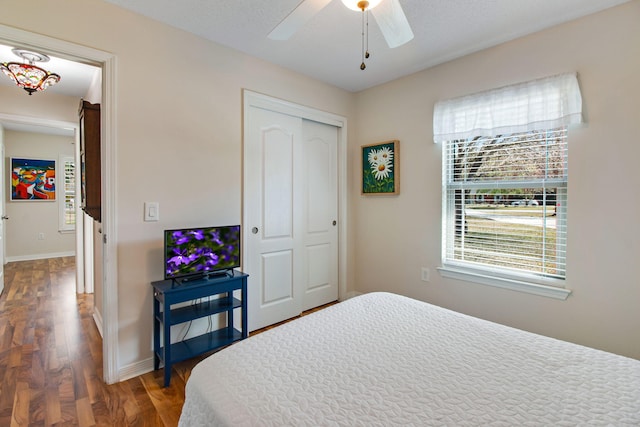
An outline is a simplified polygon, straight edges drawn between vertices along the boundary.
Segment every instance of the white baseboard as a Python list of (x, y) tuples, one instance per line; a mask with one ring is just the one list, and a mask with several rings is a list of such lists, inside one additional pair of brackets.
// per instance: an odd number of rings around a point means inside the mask
[(347, 292), (345, 300), (348, 299), (361, 295), (362, 295), (362, 292), (354, 291), (349, 291), (351, 292)]
[(119, 370), (118, 375), (119, 381), (124, 381), (147, 373), (153, 371), (154, 363), (153, 357), (134, 363), (124, 367)]
[(71, 251), (67, 252), (48, 253), (42, 254), (35, 254), (15, 256), (6, 256), (6, 262), (28, 261), (33, 260), (38, 260), (43, 259), (65, 257), (72, 256), (76, 255), (75, 251)]
[[(133, 363), (122, 368), (118, 372), (118, 381), (125, 381), (132, 378), (148, 373), (154, 370), (154, 358), (152, 357), (147, 359), (146, 359)], [(102, 336), (102, 320), (99, 312), (95, 311), (93, 317), (101, 336)]]
[(101, 315), (99, 311), (94, 308), (93, 318), (100, 335), (103, 339), (103, 332), (102, 327), (103, 323)]

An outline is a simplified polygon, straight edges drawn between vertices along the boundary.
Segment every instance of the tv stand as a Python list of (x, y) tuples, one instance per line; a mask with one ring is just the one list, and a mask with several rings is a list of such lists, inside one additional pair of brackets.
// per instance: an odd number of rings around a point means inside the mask
[[(154, 289), (154, 370), (158, 370), (162, 362), (164, 366), (164, 387), (169, 386), (172, 364), (228, 345), (248, 337), (247, 308), (247, 273), (235, 272), (231, 275), (217, 275), (188, 281), (188, 286), (175, 286), (179, 282), (172, 280), (155, 281), (151, 283)], [(171, 326), (220, 313), (226, 313), (226, 326), (216, 330), (207, 332), (202, 335), (173, 343), (171, 339)], [(241, 331), (234, 327), (233, 313), (237, 309), (241, 310)], [(218, 295), (218, 299), (196, 302), (197, 299)], [(241, 300), (236, 299), (232, 293), (237, 290), (241, 290)], [(173, 308), (172, 305), (192, 301), (190, 305)]]

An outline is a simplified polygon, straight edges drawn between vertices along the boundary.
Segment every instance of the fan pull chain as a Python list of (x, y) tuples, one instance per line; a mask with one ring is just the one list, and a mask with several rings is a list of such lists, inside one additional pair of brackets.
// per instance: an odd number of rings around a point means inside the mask
[(366, 13), (366, 43), (365, 58), (367, 58), (367, 60), (370, 56), (368, 49), (369, 33), (369, 11), (367, 8)]
[[(369, 1), (365, 0), (360, 0), (357, 4), (358, 8), (362, 9), (362, 22), (361, 26), (362, 32), (362, 61), (360, 69), (365, 71), (366, 65), (364, 61), (370, 57), (370, 54), (368, 50), (368, 40), (369, 18), (369, 11), (368, 9), (369, 5)], [(365, 11), (366, 13), (366, 39), (365, 37)], [(365, 40), (367, 41), (365, 45)]]

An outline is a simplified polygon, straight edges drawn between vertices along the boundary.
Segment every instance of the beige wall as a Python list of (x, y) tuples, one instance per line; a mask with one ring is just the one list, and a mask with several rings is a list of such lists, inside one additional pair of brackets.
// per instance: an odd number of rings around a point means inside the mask
[[(53, 121), (74, 123), (78, 122), (78, 113), (79, 99), (72, 97), (60, 95), (53, 93), (38, 93), (30, 96), (25, 92), (13, 86), (0, 85), (0, 113), (29, 118), (42, 118)], [(8, 26), (1, 20), (5, 14), (0, 15), (0, 23)]]
[[(356, 248), (355, 274), (357, 291), (388, 290), (411, 296), (466, 313), (539, 333), (633, 357), (640, 358), (640, 288), (637, 271), (640, 254), (640, 199), (635, 194), (640, 178), (639, 158), (640, 110), (640, 2), (634, 2), (486, 50), (357, 94), (356, 138), (350, 141), (352, 153), (361, 145), (396, 138), (401, 141), (401, 194), (396, 197), (363, 197), (358, 194), (359, 157), (351, 156), (352, 191)], [(562, 301), (465, 282), (442, 278), (437, 271), (441, 258), (441, 147), (432, 143), (432, 108), (436, 101), (550, 75), (577, 71), (582, 92), (586, 124), (569, 135), (569, 210), (567, 272), (566, 286), (574, 292), (566, 301)], [(431, 282), (420, 281), (420, 268), (431, 268)]]
[[(74, 156), (74, 137), (58, 136), (18, 131), (4, 130), (6, 183), (5, 187), (6, 201), (6, 214), (9, 218), (5, 223), (6, 249), (5, 256), (8, 261), (16, 260), (35, 259), (58, 256), (67, 256), (75, 253), (75, 233), (59, 233), (59, 209), (62, 202), (60, 191), (55, 201), (10, 201), (11, 183), (9, 179), (10, 163), (10, 157), (49, 159), (59, 163), (61, 155)], [(58, 189), (62, 184), (62, 176), (56, 176)], [(43, 240), (39, 240), (39, 234), (43, 234)], [(59, 165), (58, 173), (62, 172)]]
[[(162, 233), (164, 229), (195, 225), (237, 223), (241, 221), (241, 193), (242, 92), (244, 88), (351, 118), (355, 96), (349, 93), (150, 20), (98, 0), (67, 0), (60, 2), (37, 0), (29, 4), (3, 0), (1, 6), (0, 23), (6, 25), (113, 53), (116, 57), (116, 104), (117, 207), (118, 257), (119, 368), (151, 359), (152, 321), (152, 298), (150, 282), (162, 278)], [(143, 201), (159, 201), (161, 221), (143, 222)]]

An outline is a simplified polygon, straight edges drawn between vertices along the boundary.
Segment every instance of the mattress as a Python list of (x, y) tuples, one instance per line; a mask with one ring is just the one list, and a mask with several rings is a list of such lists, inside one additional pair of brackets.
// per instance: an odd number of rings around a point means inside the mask
[(212, 355), (195, 366), (187, 383), (185, 401), (179, 422), (180, 426), (465, 426), (566, 426), (587, 425), (640, 426), (640, 361), (496, 324), (391, 293), (371, 293), (356, 297), (249, 338)]

